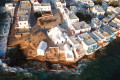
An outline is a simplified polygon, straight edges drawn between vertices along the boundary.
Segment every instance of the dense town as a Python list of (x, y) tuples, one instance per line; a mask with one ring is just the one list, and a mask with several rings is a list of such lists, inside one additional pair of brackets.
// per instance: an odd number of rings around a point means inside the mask
[[(30, 50), (26, 53), (30, 54), (28, 58), (29, 59), (36, 59), (42, 61), (46, 61), (64, 63), (64, 62), (69, 63), (74, 63), (78, 61), (84, 57), (85, 55), (89, 55), (94, 54), (94, 52), (107, 45), (113, 41), (116, 37), (120, 37), (120, 12), (119, 1), (117, 0), (110, 0), (101, 1), (101, 3), (100, 4), (96, 4), (97, 0), (28, 0), (14, 0), (13, 2), (5, 4), (5, 8), (6, 9), (0, 11), (6, 12), (4, 10), (8, 12), (7, 18), (5, 19), (4, 19), (3, 23), (0, 28), (0, 54), (1, 58), (4, 58), (6, 54), (7, 48), (8, 50), (7, 46), (10, 47), (17, 46), (15, 45), (22, 44), (25, 48), (23, 49), (25, 49), (29, 48), (25, 45), (32, 46), (32, 50), (30, 47)], [(118, 7), (109, 4), (113, 2), (118, 3)], [(26, 44), (24, 42), (29, 39), (28, 43)], [(86, 19), (84, 21), (83, 18), (85, 15)]]

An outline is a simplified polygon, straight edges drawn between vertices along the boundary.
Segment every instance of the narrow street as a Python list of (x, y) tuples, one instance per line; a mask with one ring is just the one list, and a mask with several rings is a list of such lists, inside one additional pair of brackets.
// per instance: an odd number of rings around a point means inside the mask
[(19, 1), (15, 8), (13, 19), (13, 22), (10, 27), (10, 30), (8, 38), (8, 44), (14, 41), (15, 39), (15, 27), (17, 23), (17, 14), (20, 3), (20, 1)]

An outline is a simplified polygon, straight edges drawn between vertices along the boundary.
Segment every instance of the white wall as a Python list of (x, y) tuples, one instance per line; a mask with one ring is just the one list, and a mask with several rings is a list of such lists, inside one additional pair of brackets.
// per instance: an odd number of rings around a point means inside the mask
[(28, 21), (18, 21), (18, 24), (19, 26), (15, 28), (26, 28), (26, 29), (30, 28), (29, 25)]

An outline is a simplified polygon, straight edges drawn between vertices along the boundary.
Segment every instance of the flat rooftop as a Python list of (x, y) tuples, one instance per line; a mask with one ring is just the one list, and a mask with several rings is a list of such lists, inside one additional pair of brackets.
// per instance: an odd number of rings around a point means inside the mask
[(101, 28), (100, 30), (101, 34), (105, 37), (109, 37), (109, 34), (105, 31), (103, 31), (105, 30)]
[(75, 22), (71, 25), (77, 30), (90, 28), (90, 26), (86, 23), (83, 21), (81, 22)]
[(19, 17), (19, 21), (28, 21), (29, 18), (28, 15), (20, 15)]
[(41, 3), (41, 6), (51, 6), (50, 3)]
[(91, 33), (89, 33), (92, 38), (98, 43), (100, 40), (92, 31)]
[(98, 25), (101, 25), (101, 21), (97, 18), (93, 18), (92, 20)]
[(92, 32), (97, 35), (99, 38), (104, 39), (104, 37), (99, 30), (96, 30)]
[(80, 34), (78, 37), (82, 38), (83, 40), (86, 44), (87, 45), (97, 44), (96, 43), (96, 41), (87, 33), (82, 33), (84, 34)]
[(31, 8), (31, 5), (29, 1), (20, 1), (20, 8), (24, 8), (22, 9), (27, 8)]
[(105, 12), (102, 8), (101, 6), (97, 5), (94, 6), (95, 10), (97, 10), (99, 12)]
[(118, 30), (116, 30), (116, 29), (110, 26), (106, 26), (102, 28), (111, 35)]
[(75, 45), (80, 43), (74, 38), (76, 37), (72, 36), (68, 38), (75, 44)]

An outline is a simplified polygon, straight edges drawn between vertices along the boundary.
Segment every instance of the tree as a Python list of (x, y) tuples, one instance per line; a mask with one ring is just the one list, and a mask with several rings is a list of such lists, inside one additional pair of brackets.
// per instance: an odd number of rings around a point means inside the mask
[(120, 2), (111, 2), (110, 1), (109, 6), (117, 7), (120, 6), (119, 3)]
[(88, 14), (84, 15), (83, 14), (81, 11), (78, 11), (76, 14), (76, 15), (79, 19), (79, 21), (85, 21), (86, 22), (91, 21), (92, 18), (91, 15)]
[(102, 4), (102, 0), (97, 0), (94, 2), (96, 6), (97, 5), (99, 4), (100, 6)]
[(42, 17), (42, 14), (39, 12), (35, 12), (34, 15), (36, 18)]

